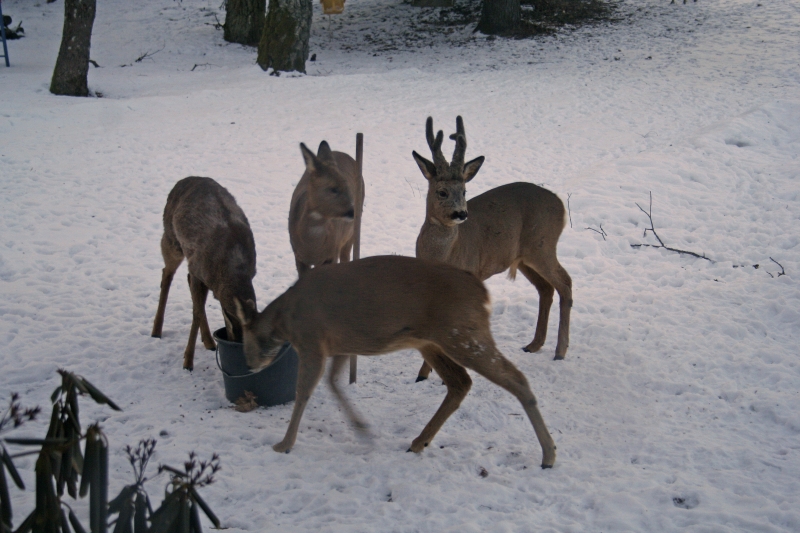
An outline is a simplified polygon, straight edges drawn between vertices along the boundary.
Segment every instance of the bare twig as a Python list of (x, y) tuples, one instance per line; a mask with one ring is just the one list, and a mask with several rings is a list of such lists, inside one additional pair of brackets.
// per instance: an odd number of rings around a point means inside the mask
[(409, 185), (412, 191), (412, 196), (416, 197), (416, 193), (413, 186), (409, 180), (407, 179), (409, 178), (404, 178), (405, 180)]
[(574, 227), (573, 226), (572, 222), (571, 215), (570, 203), (571, 193), (568, 193), (567, 205), (568, 209), (569, 220), (570, 224), (570, 228)]
[(224, 28), (223, 24), (220, 22), (218, 18), (216, 13), (212, 13), (216, 21), (215, 23), (205, 23), (205, 25), (210, 25), (214, 27), (215, 29), (219, 30)]
[(777, 276), (773, 276), (773, 274), (768, 272), (769, 275), (774, 278), (782, 276), (786, 274), (783, 265), (782, 265), (771, 257), (769, 259), (779, 266), (781, 268), (781, 272), (777, 273)]
[(646, 236), (648, 231), (652, 233), (659, 243), (658, 245), (644, 244), (631, 244), (631, 247), (637, 248), (642, 247), (662, 248), (671, 251), (681, 254), (689, 255), (698, 258), (704, 259), (710, 261), (711, 263), (715, 263), (715, 261), (707, 257), (703, 254), (698, 254), (694, 252), (674, 248), (666, 246), (662, 240), (655, 231), (652, 216), (652, 192), (650, 192), (650, 200), (649, 211), (646, 211), (636, 202), (637, 207), (647, 216), (650, 221), (651, 227), (644, 230), (643, 236)]
[(602, 225), (599, 226), (600, 230), (590, 227), (588, 227), (585, 229), (593, 231), (601, 235), (602, 236), (604, 241), (606, 240), (607, 233), (603, 230)]
[(132, 66), (134, 62), (135, 63), (139, 63), (143, 61), (144, 59), (151, 58), (156, 54), (164, 49), (163, 46), (162, 48), (153, 52), (147, 51), (149, 52), (146, 52), (141, 55), (131, 63), (129, 64), (125, 64), (119, 66), (123, 67)]
[(145, 58), (150, 58), (159, 52), (163, 50), (163, 48), (158, 50), (154, 52), (146, 52), (137, 58), (134, 62), (137, 63), (142, 62)]
[(96, 68), (102, 68), (95, 60), (89, 59), (89, 63), (93, 65)]
[(220, 65), (216, 65), (212, 63), (195, 63), (190, 72), (194, 72), (194, 70), (198, 67), (217, 67)]

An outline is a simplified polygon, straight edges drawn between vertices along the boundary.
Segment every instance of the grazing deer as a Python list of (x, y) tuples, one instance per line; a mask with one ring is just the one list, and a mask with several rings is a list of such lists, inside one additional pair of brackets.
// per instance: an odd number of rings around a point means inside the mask
[(185, 257), (188, 265), (188, 279), (193, 308), (192, 321), (188, 343), (185, 349), (183, 367), (192, 371), (198, 327), (204, 346), (211, 351), (216, 347), (210, 331), (205, 312), (205, 303), (209, 289), (220, 302), (226, 326), (228, 340), (239, 341), (242, 337), (241, 325), (237, 316), (234, 300), (256, 299), (252, 281), (256, 273), (256, 256), (254, 240), (247, 218), (230, 193), (210, 177), (187, 177), (177, 182), (169, 194), (163, 215), (164, 231), (161, 241), (161, 249), (165, 264), (162, 274), (160, 298), (151, 336), (161, 338), (165, 309), (169, 290), (175, 272)]
[(361, 150), (362, 134), (357, 135), (357, 161), (345, 153), (332, 151), (326, 141), (321, 141), (316, 156), (301, 142), (300, 147), (306, 166), (306, 170), (298, 183), (292, 196), (289, 215), (289, 234), (299, 277), (303, 276), (312, 268), (326, 264), (349, 261), (351, 252), (355, 244), (354, 259), (359, 257), (360, 226), (364, 195), (364, 184), (361, 175)]
[(245, 353), (249, 367), (256, 369), (269, 364), (284, 341), (289, 341), (297, 351), (299, 362), (295, 405), (284, 440), (272, 447), (276, 452), (288, 452), (295, 443), (300, 420), (314, 389), (323, 375), (326, 357), (333, 356), (328, 382), (347, 415), (357, 428), (365, 428), (336, 384), (336, 377), (350, 354), (378, 355), (408, 348), (417, 349), (442, 378), (447, 388), (446, 398), (423, 431), (411, 444), (409, 451), (420, 452), (429, 444), (446, 420), (459, 406), (471, 387), (471, 380), (466, 369), (471, 369), (513, 394), (521, 403), (533, 426), (543, 452), (542, 468), (552, 467), (556, 457), (556, 447), (537, 407), (537, 401), (524, 375), (497, 350), (490, 329), (490, 301), (483, 283), (470, 273), (446, 264), (399, 256), (378, 256), (312, 270), (258, 314), (253, 301), (237, 302), (237, 312), (243, 327)]
[[(539, 312), (534, 339), (522, 350), (535, 353), (544, 345), (549, 315), (555, 288), (560, 298), (560, 319), (555, 359), (564, 359), (569, 344), (569, 324), (572, 301), (572, 280), (555, 255), (557, 244), (566, 222), (566, 213), (563, 203), (554, 193), (530, 183), (511, 183), (490, 190), (466, 202), (464, 185), (476, 175), (484, 161), (483, 155), (465, 163), (464, 158), (467, 145), (463, 120), (457, 116), (457, 132), (450, 137), (457, 142), (451, 163), (447, 162), (441, 150), (443, 135), (441, 129), (434, 138), (432, 117), (428, 117), (426, 124), (426, 137), (433, 156), (433, 163), (412, 151), (413, 156), (428, 183), (426, 217), (416, 243), (416, 254), (418, 258), (444, 262), (467, 270), (483, 281), (510, 268), (509, 277), (513, 280), (518, 269), (535, 286), (539, 294)], [(418, 381), (426, 379), (432, 368), (424, 363), (418, 375)]]

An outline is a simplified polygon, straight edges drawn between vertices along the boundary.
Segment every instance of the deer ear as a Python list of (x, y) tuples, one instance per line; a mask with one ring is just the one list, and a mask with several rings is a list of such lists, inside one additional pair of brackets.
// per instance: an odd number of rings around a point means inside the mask
[(300, 143), (301, 152), (305, 161), (306, 166), (306, 170), (310, 172), (314, 172), (317, 167), (317, 160), (315, 155), (308, 149), (304, 143)]
[(483, 155), (464, 164), (464, 169), (462, 173), (462, 178), (465, 183), (470, 181), (477, 173), (481, 167), (485, 159)]
[(239, 300), (238, 298), (234, 298), (234, 302), (236, 309), (236, 315), (240, 322), (244, 326), (249, 326), (257, 314), (256, 304), (253, 300), (249, 299), (243, 304)]
[(412, 155), (414, 159), (418, 165), (423, 175), (427, 180), (431, 181), (436, 179), (436, 168), (434, 164), (421, 156), (414, 151), (412, 151)]
[(331, 149), (327, 142), (323, 140), (320, 144), (318, 149), (317, 158), (321, 160), (328, 161), (332, 161), (333, 157)]

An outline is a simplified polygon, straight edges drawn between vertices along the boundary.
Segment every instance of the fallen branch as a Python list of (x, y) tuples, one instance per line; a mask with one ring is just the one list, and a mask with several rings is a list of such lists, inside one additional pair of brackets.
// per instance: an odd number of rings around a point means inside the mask
[(213, 26), (216, 30), (224, 29), (224, 26), (219, 20), (216, 13), (212, 13), (216, 21), (215, 23), (205, 23), (205, 25), (209, 25)]
[(150, 58), (159, 52), (163, 50), (163, 48), (153, 52), (146, 52), (137, 58), (134, 62), (137, 63), (142, 62), (145, 58)]
[(194, 64), (194, 65), (190, 71), (195, 71), (195, 70), (198, 66), (202, 67), (203, 66), (215, 66), (208, 63), (203, 63), (201, 64)]
[(781, 268), (781, 272), (777, 273), (777, 276), (773, 276), (773, 274), (769, 272), (766, 272), (773, 278), (782, 276), (786, 274), (783, 265), (782, 265), (771, 257), (769, 259), (779, 266)]
[(602, 225), (599, 226), (600, 230), (590, 227), (588, 227), (585, 229), (593, 231), (601, 235), (602, 236), (604, 241), (606, 240), (607, 233), (603, 230)]
[(707, 257), (703, 254), (698, 254), (694, 252), (674, 248), (666, 246), (662, 240), (655, 231), (652, 216), (652, 192), (650, 192), (650, 211), (645, 211), (637, 202), (636, 205), (645, 215), (647, 215), (651, 225), (650, 228), (646, 228), (642, 237), (646, 237), (648, 231), (652, 232), (652, 233), (659, 243), (658, 245), (646, 244), (631, 244), (631, 247), (637, 248), (644, 247), (660, 248), (680, 254), (688, 255), (715, 263), (715, 261)]
[(163, 46), (162, 48), (153, 52), (148, 51), (139, 56), (133, 63), (120, 65), (120, 67), (124, 67), (131, 66), (135, 63), (141, 63), (144, 59), (151, 58), (156, 54), (164, 49)]

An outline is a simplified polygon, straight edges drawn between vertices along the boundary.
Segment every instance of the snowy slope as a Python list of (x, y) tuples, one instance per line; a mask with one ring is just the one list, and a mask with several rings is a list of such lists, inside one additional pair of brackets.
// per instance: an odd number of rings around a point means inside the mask
[[(317, 56), (305, 75), (268, 76), (255, 65), (255, 50), (225, 43), (213, 23), (224, 17), (217, 0), (101, 0), (93, 34), (90, 88), (103, 98), (55, 98), (47, 91), (60, 40), (64, 5), (5, 0), (3, 12), (23, 22), (27, 37), (9, 43), (12, 68), (0, 67), (0, 399), (19, 391), (25, 403), (46, 406), (61, 366), (85, 376), (125, 409), (121, 414), (84, 403), (84, 420), (101, 419), (112, 445), (111, 492), (132, 479), (122, 448), (148, 436), (158, 438), (156, 462), (179, 463), (191, 449), (203, 457), (219, 452), (224, 470), (203, 494), (230, 531), (410, 532), (645, 531), (800, 531), (800, 369), (797, 362), (800, 333), (800, 9), (794, 1), (699, 0), (688, 4), (626, 0), (619, 6), (618, 21), (531, 40), (487, 39), (462, 26), (448, 33), (426, 23), (436, 17), (394, 0), (349, 0), (344, 16), (329, 20), (316, 4), (311, 49)], [(413, 383), (421, 358), (413, 351), (359, 360), (359, 383), (345, 390), (372, 427), (372, 440), (358, 440), (325, 385), (316, 389), (291, 455), (274, 454), (269, 446), (282, 439), (292, 404), (238, 414), (227, 403), (213, 355), (199, 347), (193, 374), (180, 369), (192, 310), (181, 268), (167, 306), (164, 339), (150, 338), (160, 279), (161, 211), (172, 184), (188, 175), (212, 176), (233, 193), (251, 221), (257, 245), (259, 309), (297, 278), (285, 225), (290, 195), (303, 170), (298, 142), (354, 152), (356, 131), (365, 133), (366, 197), (361, 254), (411, 254), (424, 214), (425, 182), (410, 155), (413, 149), (425, 154), (424, 122), (432, 114), (436, 127), (453, 132), (457, 113), (463, 115), (469, 140), (468, 156), (488, 158), (468, 191), (469, 196), (517, 179), (543, 184), (569, 202), (571, 220), (560, 240), (559, 257), (575, 282), (570, 349), (564, 362), (553, 362), (557, 319), (541, 354), (520, 351), (532, 338), (539, 303), (533, 286), (498, 275), (487, 282), (493, 301), (492, 327), (500, 349), (527, 375), (559, 450), (556, 468), (542, 472), (535, 434), (511, 396), (477, 376), (468, 398), (421, 455), (403, 453), (445, 396), (440, 379)], [(33, 459), (20, 459), (30, 490), (13, 494), (18, 518), (33, 505)], [(666, 245), (706, 255), (711, 261), (630, 244), (656, 244), (647, 215), (651, 193), (654, 228)], [(208, 302), (212, 330), (223, 325), (216, 300)], [(405, 37), (420, 28), (431, 36), (426, 44)], [(19, 434), (41, 436), (44, 420)], [(166, 480), (162, 477), (148, 484), (155, 496)]]

